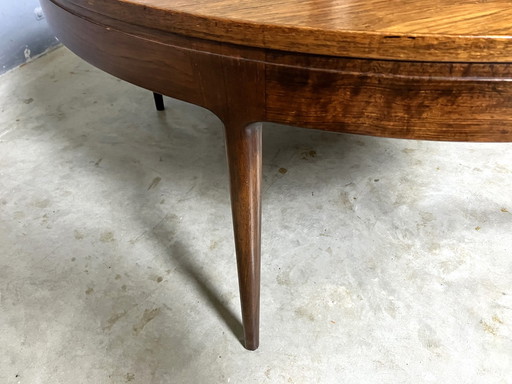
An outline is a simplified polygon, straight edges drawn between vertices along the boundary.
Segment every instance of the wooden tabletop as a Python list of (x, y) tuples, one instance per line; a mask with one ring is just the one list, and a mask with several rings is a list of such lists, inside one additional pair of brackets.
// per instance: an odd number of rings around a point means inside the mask
[(171, 32), (241, 45), (324, 55), (398, 60), (512, 62), (512, 0), (193, 0), (52, 0), (59, 4), (73, 4), (130, 23)]

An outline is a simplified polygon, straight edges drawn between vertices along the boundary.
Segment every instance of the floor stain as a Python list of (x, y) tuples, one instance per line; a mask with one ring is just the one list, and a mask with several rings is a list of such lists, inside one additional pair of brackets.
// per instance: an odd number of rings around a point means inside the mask
[(141, 319), (137, 324), (133, 326), (133, 331), (134, 331), (136, 335), (140, 333), (148, 323), (154, 319), (161, 311), (160, 307), (155, 309), (149, 310), (145, 310), (143, 315)]
[(28, 99), (24, 99), (23, 102), (26, 104), (30, 104), (35, 100), (32, 98), (26, 98)]
[(150, 277), (150, 280), (154, 281), (158, 283), (162, 282), (163, 281), (163, 277), (159, 276), (152, 275), (154, 276)]
[(160, 182), (161, 181), (161, 177), (155, 177), (149, 186), (147, 190), (149, 190), (156, 187)]
[(313, 322), (314, 320), (315, 322), (315, 316), (305, 307), (300, 307), (295, 310), (295, 314), (299, 317), (306, 319)]
[(44, 200), (37, 201), (33, 204), (38, 208), (46, 208), (50, 205), (50, 201), (49, 199), (46, 199)]
[(121, 312), (116, 314), (114, 314), (107, 320), (107, 324), (103, 327), (103, 330), (111, 330), (111, 329), (117, 322), (118, 321), (126, 315), (126, 311)]
[(484, 331), (495, 336), (497, 336), (497, 329), (489, 324), (483, 320), (481, 320), (480, 323)]
[(116, 280), (120, 280), (122, 276), (120, 274), (116, 274), (115, 279)]
[(105, 232), (100, 235), (100, 241), (105, 243), (107, 242), (111, 242), (115, 241), (114, 235), (113, 232), (109, 231)]
[(343, 209), (347, 209), (353, 211), (354, 211), (354, 207), (353, 200), (355, 200), (357, 198), (350, 196), (349, 192), (343, 191), (340, 193), (340, 202), (341, 204)]
[(126, 376), (126, 382), (130, 382), (135, 380), (135, 374), (131, 373), (127, 373)]
[(278, 172), (281, 174), (283, 174), (283, 175), (287, 173), (289, 171), (285, 168), (279, 168)]
[(86, 295), (89, 295), (93, 293), (94, 291), (94, 289), (93, 288), (89, 288), (85, 291)]
[(305, 151), (301, 153), (301, 159), (306, 160), (316, 157), (317, 154), (315, 150), (308, 150), (310, 151)]
[(428, 223), (434, 221), (434, 214), (430, 212), (420, 211), (419, 213), (424, 223)]
[(74, 230), (74, 237), (76, 240), (80, 240), (84, 239), (85, 236), (80, 231), (76, 230)]
[(433, 328), (428, 325), (422, 325), (418, 330), (418, 338), (425, 348), (433, 352), (439, 349), (442, 345), (442, 344), (438, 337), (436, 332)]
[(97, 167), (99, 167), (100, 163), (102, 162), (103, 158), (101, 158), (95, 162), (94, 165)]
[(492, 318), (493, 321), (500, 324), (504, 324), (503, 320), (502, 320), (496, 315), (495, 314)]
[(281, 272), (276, 276), (276, 280), (279, 285), (284, 286), (291, 286), (291, 282), (289, 274), (289, 272)]

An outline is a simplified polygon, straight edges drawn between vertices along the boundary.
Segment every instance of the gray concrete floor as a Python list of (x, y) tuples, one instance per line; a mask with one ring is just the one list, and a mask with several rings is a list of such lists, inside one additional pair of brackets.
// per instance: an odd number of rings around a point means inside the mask
[(62, 48), (0, 78), (0, 383), (512, 383), (512, 144), (442, 143), (398, 140), (344, 135), (266, 124), (264, 130), (263, 236), (261, 346), (255, 353), (244, 350), (240, 343), (240, 320), (222, 127), (217, 118), (201, 108), (166, 98), (166, 112), (155, 112), (151, 93), (100, 72)]

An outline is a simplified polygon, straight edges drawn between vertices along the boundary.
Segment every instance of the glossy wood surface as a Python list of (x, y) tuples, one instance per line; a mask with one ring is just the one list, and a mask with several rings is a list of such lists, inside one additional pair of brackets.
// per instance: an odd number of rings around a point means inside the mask
[[(259, 341), (259, 304), (261, 213), (261, 122), (268, 121), (330, 131), (400, 138), (457, 141), (512, 141), (512, 65), (506, 21), (510, 20), (510, 10), (503, 1), (454, 1), (449, 6), (437, 1), (304, 1), (279, 0), (274, 3), (227, 0), (190, 2), (166, 0), (40, 0), (47, 18), (61, 41), (77, 54), (94, 65), (120, 78), (153, 91), (204, 107), (216, 114), (224, 122), (242, 313), (246, 349), (257, 349)], [(470, 35), (448, 34), (451, 25), (451, 33), (468, 33), (474, 20), (486, 21)], [(393, 6), (403, 5), (394, 15), (382, 13)], [(374, 21), (374, 28), (366, 30), (363, 21)], [(286, 3), (290, 8), (285, 28), (284, 10)], [(477, 31), (497, 34), (493, 36), (477, 36)], [(451, 20), (446, 17), (449, 9), (456, 15)], [(275, 36), (265, 35), (269, 31), (277, 31)], [(415, 36), (409, 34), (417, 24)]]
[(196, 0), (60, 0), (56, 3), (83, 8), (130, 23), (155, 29), (223, 42), (295, 52), (349, 57), (430, 61), (459, 61), (512, 62), (512, 7), (509, 0), (295, 0)]
[(241, 125), (228, 123), (225, 127), (226, 139), (226, 147), (230, 177), (231, 197), (238, 275), (245, 343), (245, 347), (250, 350), (256, 350), (259, 344), (260, 280), (261, 226), (261, 195), (262, 161), (262, 140), (261, 123), (254, 123), (240, 129)]

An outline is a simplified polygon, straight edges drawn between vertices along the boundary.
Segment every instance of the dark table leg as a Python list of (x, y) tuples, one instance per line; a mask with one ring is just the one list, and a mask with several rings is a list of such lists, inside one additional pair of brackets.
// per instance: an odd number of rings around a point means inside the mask
[(243, 127), (226, 124), (225, 128), (226, 136), (226, 146), (230, 177), (231, 199), (237, 259), (238, 274), (245, 342), (245, 347), (250, 350), (258, 349), (259, 341), (260, 272), (261, 212), (261, 182), (262, 164), (261, 123), (256, 123)]
[(156, 108), (158, 111), (162, 111), (165, 110), (164, 101), (163, 102), (163, 97), (161, 94), (157, 93), (153, 93)]

